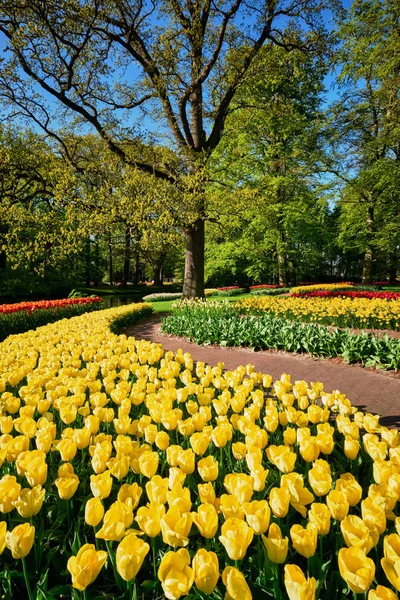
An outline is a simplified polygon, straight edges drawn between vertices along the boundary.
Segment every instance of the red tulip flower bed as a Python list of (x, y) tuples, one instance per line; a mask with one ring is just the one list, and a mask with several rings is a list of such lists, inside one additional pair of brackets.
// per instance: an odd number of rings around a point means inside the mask
[(69, 298), (57, 300), (45, 300), (30, 302), (32, 301), (10, 304), (6, 304), (0, 305), (0, 314), (9, 314), (21, 311), (26, 311), (31, 312), (42, 309), (56, 309), (72, 305), (78, 305), (96, 303), (103, 301), (101, 297), (88, 297), (86, 298)]
[(6, 304), (0, 305), (0, 342), (10, 335), (21, 333), (62, 319), (77, 316), (89, 311), (98, 310), (102, 308), (102, 298), (98, 297), (90, 297), (86, 298), (70, 298), (58, 300), (47, 300), (32, 302), (24, 302), (13, 304)]
[(249, 288), (250, 290), (265, 289), (278, 289), (284, 287), (282, 284), (261, 284), (257, 285), (254, 285)]
[(328, 298), (337, 297), (361, 298), (374, 299), (379, 299), (396, 300), (400, 298), (400, 292), (391, 292), (379, 291), (375, 292), (363, 291), (323, 291), (315, 291), (305, 292), (297, 294), (292, 294), (293, 297), (324, 297)]

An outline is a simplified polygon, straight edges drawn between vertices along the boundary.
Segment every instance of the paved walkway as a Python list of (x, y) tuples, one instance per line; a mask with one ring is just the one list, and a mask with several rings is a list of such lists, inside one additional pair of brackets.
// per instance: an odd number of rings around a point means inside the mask
[(269, 351), (256, 352), (246, 348), (227, 348), (215, 346), (201, 346), (181, 338), (161, 334), (160, 329), (162, 314), (158, 313), (128, 328), (126, 333), (135, 337), (163, 344), (164, 348), (176, 352), (179, 348), (192, 354), (194, 361), (203, 361), (214, 366), (221, 361), (225, 364), (225, 368), (231, 370), (241, 364), (252, 363), (258, 371), (269, 374), (276, 380), (284, 373), (289, 373), (293, 380), (319, 381), (324, 383), (325, 390), (329, 392), (337, 389), (346, 394), (349, 399), (362, 410), (382, 415), (381, 423), (388, 426), (400, 426), (400, 374), (371, 370), (355, 365), (349, 365), (339, 359), (314, 359), (307, 355), (300, 355), (283, 352)]

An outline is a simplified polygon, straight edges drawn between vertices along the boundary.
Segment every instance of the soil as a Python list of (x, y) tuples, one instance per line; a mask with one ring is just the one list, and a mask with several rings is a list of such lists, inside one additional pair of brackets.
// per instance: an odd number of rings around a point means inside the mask
[(162, 334), (160, 330), (161, 320), (165, 315), (159, 312), (127, 328), (126, 334), (139, 338), (162, 344), (164, 348), (175, 352), (179, 349), (190, 353), (195, 361), (202, 361), (213, 366), (222, 361), (226, 369), (231, 370), (242, 364), (253, 364), (256, 370), (270, 375), (275, 379), (279, 379), (282, 373), (290, 373), (293, 382), (297, 380), (324, 382), (324, 389), (328, 392), (339, 390), (347, 396), (353, 404), (363, 411), (380, 414), (382, 425), (400, 427), (400, 372), (365, 369), (360, 365), (349, 365), (341, 359), (315, 359), (307, 355), (276, 351), (254, 351), (248, 348), (229, 348), (217, 346), (202, 346), (178, 337)]

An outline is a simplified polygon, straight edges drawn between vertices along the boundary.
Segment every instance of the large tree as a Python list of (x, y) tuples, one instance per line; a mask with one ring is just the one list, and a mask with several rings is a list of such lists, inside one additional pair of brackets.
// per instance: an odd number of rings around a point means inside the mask
[(400, 213), (400, 196), (398, 183), (400, 176), (400, 33), (399, 25), (400, 7), (398, 0), (355, 0), (340, 27), (339, 34), (341, 45), (337, 55), (336, 65), (339, 70), (340, 100), (330, 108), (331, 124), (328, 128), (329, 146), (333, 149), (328, 154), (327, 169), (334, 173), (340, 183), (341, 232), (340, 239), (343, 249), (355, 248), (363, 254), (363, 283), (372, 282), (376, 259), (383, 254), (392, 279), (396, 276), (396, 265), (399, 261), (400, 243), (398, 222)]
[[(186, 256), (184, 296), (202, 296), (204, 290), (204, 226), (207, 215), (205, 192), (208, 159), (220, 143), (233, 98), (252, 68), (255, 58), (263, 46), (321, 52), (326, 47), (327, 37), (323, 18), (324, 0), (255, 0), (249, 3), (242, 0), (165, 0), (158, 2), (135, 0), (87, 0), (83, 2), (50, 0), (3, 0), (0, 9), (0, 29), (7, 41), (7, 57), (1, 66), (0, 88), (3, 98), (11, 103), (15, 111), (33, 119), (63, 145), (63, 134), (56, 126), (53, 115), (74, 117), (73, 127), (89, 123), (120, 159), (178, 187), (184, 203), (188, 203), (191, 209), (183, 230), (186, 242)], [(125, 149), (126, 141), (141, 134), (143, 113), (159, 124), (162, 136), (168, 134), (181, 158), (182, 169), (176, 170), (167, 163), (129, 156)]]

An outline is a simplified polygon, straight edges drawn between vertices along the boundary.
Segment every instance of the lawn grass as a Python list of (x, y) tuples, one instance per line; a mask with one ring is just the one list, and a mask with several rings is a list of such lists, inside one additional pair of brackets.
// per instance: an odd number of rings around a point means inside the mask
[[(177, 300), (172, 300), (168, 301), (154, 302), (152, 304), (154, 312), (171, 312), (172, 308), (172, 304)], [(227, 300), (230, 302), (234, 302), (238, 300), (250, 297), (250, 294), (243, 294), (239, 295), (226, 297), (208, 296), (205, 301), (222, 301)]]

